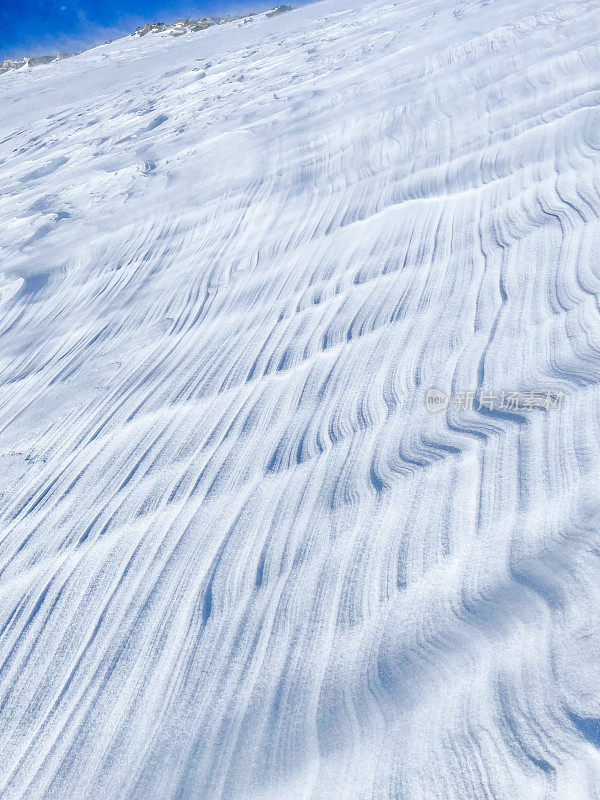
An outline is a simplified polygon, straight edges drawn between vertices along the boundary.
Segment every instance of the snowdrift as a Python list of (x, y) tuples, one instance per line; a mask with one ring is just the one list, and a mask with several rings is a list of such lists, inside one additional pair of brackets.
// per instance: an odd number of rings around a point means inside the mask
[[(596, 2), (434, 2), (328, 0), (281, 15), (236, 21), (173, 38), (168, 32), (122, 39), (67, 60), (4, 75), (0, 85), (0, 393), (0, 796), (5, 800), (587, 800), (600, 797), (599, 558), (600, 200), (600, 9)], [(527, 406), (531, 394), (552, 400)]]

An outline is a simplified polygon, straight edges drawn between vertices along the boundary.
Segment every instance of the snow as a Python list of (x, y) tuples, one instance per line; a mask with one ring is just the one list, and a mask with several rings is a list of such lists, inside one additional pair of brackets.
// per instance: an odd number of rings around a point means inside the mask
[[(281, 16), (234, 22), (175, 38), (165, 34), (126, 38), (49, 65), (0, 78), (0, 516), (0, 798), (10, 800), (592, 800), (600, 797), (600, 556), (600, 316), (600, 87), (597, 3), (520, 0), (484, 3), (326, 0)], [(517, 413), (457, 406), (459, 392), (562, 392), (560, 406)], [(448, 408), (430, 414), (424, 401), (430, 387), (449, 394)]]

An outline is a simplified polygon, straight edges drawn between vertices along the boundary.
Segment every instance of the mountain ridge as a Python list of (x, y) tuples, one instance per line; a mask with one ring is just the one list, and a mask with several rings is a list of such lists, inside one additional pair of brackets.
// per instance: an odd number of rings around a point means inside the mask
[[(174, 23), (166, 24), (161, 22), (147, 23), (138, 27), (130, 36), (144, 36), (150, 33), (161, 33), (166, 32), (174, 36), (180, 36), (187, 33), (201, 31), (213, 26), (223, 24), (241, 19), (249, 21), (263, 13), (267, 17), (274, 16), (294, 10), (294, 6), (284, 5), (278, 5), (265, 12), (249, 12), (245, 14), (228, 14), (222, 17), (205, 17), (196, 19), (186, 18), (179, 18)], [(24, 57), (20, 59), (5, 59), (0, 65), (0, 75), (10, 71), (26, 67), (30, 68), (51, 63), (73, 57), (94, 48), (88, 48), (71, 53), (60, 53), (30, 57)], [(108, 40), (106, 44), (112, 43), (113, 40)]]

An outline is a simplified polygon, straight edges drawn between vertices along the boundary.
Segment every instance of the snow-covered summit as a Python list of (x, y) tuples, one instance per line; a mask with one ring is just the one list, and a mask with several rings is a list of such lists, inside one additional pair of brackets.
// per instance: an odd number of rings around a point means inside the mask
[(166, 24), (161, 22), (147, 23), (137, 28), (134, 33), (135, 36), (144, 36), (150, 33), (161, 33), (166, 31), (173, 36), (180, 36), (191, 32), (195, 32), (206, 29), (214, 25), (223, 24), (241, 19), (246, 23), (252, 21), (254, 17), (261, 16), (269, 17), (278, 15), (293, 10), (293, 6), (283, 5), (278, 5), (260, 15), (256, 13), (252, 12), (241, 14), (231, 14), (221, 17), (205, 17), (196, 19), (186, 18), (181, 18), (170, 24)]

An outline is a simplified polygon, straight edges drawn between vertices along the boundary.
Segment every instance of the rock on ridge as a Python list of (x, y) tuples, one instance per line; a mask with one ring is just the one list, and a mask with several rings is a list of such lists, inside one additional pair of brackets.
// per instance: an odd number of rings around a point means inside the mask
[(67, 58), (68, 58), (79, 53), (65, 54), (58, 53), (60, 54), (37, 56), (39, 57), (25, 57), (21, 59), (6, 59), (0, 66), (0, 74), (4, 73), (11, 70), (27, 66), (28, 67), (32, 67), (50, 63)]

